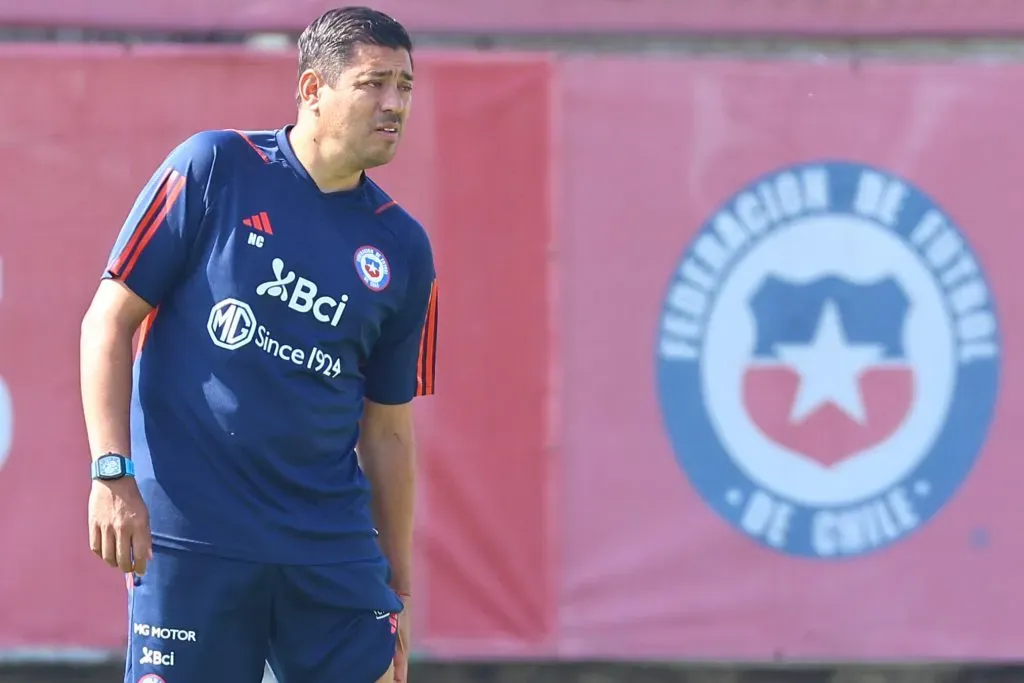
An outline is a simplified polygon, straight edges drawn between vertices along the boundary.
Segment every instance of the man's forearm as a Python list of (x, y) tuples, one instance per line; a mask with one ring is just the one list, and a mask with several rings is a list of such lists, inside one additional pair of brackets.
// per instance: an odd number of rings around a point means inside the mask
[(130, 457), (130, 405), (132, 386), (132, 369), (133, 359), (132, 336), (119, 331), (112, 325), (88, 317), (83, 321), (80, 353), (82, 402), (90, 450), (93, 459), (108, 452), (113, 452)]
[(382, 550), (392, 567), (392, 587), (399, 593), (411, 594), (414, 496), (415, 484), (415, 449), (413, 443), (406, 443), (395, 434), (387, 437), (362, 440), (359, 446), (359, 456), (362, 466), (371, 486), (373, 516), (380, 535), (378, 539)]

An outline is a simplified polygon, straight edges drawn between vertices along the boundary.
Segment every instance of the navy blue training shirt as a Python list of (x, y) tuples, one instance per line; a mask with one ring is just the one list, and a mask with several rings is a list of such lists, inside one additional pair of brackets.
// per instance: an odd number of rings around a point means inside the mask
[(114, 246), (106, 272), (156, 308), (144, 324), (135, 366), (131, 418), (132, 452), (140, 488), (150, 512), (155, 544), (258, 562), (290, 564), (322, 564), (381, 559), (369, 508), (369, 488), (354, 455), (364, 398), (383, 404), (400, 404), (433, 392), (437, 305), (434, 266), (429, 240), (421, 226), (365, 176), (357, 190), (322, 193), (292, 152), (285, 129), (259, 132), (205, 131), (192, 136), (171, 153), (140, 194)]

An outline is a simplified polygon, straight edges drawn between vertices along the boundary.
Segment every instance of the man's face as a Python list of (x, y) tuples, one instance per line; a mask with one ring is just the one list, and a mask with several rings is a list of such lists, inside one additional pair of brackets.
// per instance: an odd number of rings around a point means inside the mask
[(411, 57), (406, 50), (364, 44), (356, 46), (347, 65), (333, 84), (322, 84), (319, 95), (320, 133), (336, 141), (341, 147), (348, 163), (364, 169), (386, 164), (394, 157), (410, 109), (412, 94), (412, 70)]

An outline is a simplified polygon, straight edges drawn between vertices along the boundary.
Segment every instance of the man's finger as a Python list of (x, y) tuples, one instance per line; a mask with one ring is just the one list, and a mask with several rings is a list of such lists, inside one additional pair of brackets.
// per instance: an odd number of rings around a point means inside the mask
[(116, 566), (123, 572), (128, 573), (132, 571), (132, 559), (131, 555), (132, 545), (132, 534), (130, 526), (122, 526), (117, 531), (117, 541)]
[(407, 680), (408, 660), (404, 655), (396, 654), (394, 661), (394, 679), (395, 683), (403, 683)]
[[(398, 628), (396, 643), (396, 650), (394, 660), (394, 679), (395, 683), (405, 683), (407, 678), (408, 666), (408, 652), (402, 628)], [(401, 617), (399, 622), (401, 625)]]
[(102, 533), (99, 525), (90, 523), (89, 537), (90, 549), (97, 555), (102, 557), (103, 548)]
[(118, 545), (116, 533), (112, 527), (107, 526), (101, 529), (102, 541), (101, 550), (102, 548), (102, 556), (105, 562), (112, 567), (116, 567), (118, 563), (117, 560)]
[(148, 527), (144, 527), (133, 534), (132, 545), (132, 552), (134, 564), (132, 570), (136, 575), (141, 576), (145, 574), (148, 563), (152, 556), (152, 543), (151, 532)]

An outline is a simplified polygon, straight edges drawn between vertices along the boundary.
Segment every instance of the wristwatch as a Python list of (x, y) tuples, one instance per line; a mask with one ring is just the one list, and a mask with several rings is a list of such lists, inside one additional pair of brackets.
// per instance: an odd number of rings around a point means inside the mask
[(131, 459), (115, 453), (106, 453), (91, 463), (91, 475), (93, 480), (101, 480), (106, 481), (117, 480), (126, 477), (133, 477), (135, 473), (134, 464)]

